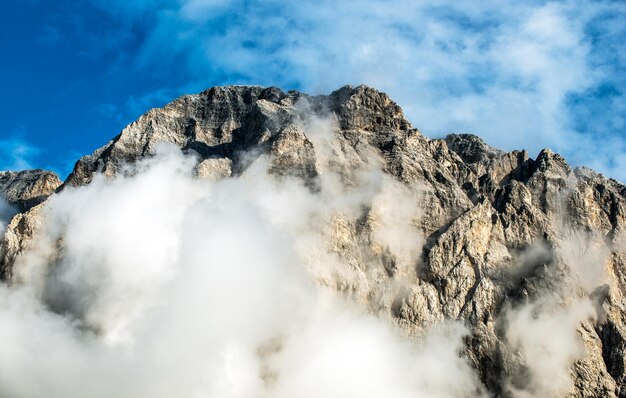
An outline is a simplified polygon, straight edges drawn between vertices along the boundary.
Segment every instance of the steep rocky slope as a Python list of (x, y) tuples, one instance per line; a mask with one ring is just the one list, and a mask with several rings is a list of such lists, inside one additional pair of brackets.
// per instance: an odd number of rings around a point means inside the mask
[[(197, 157), (196, 176), (215, 180), (240, 176), (258, 159), (268, 154), (269, 172), (277, 178), (297, 177), (314, 194), (324, 192), (325, 176), (335, 174), (344, 190), (363, 185), (363, 172), (377, 165), (403, 188), (391, 201), (396, 208), (414, 207), (420, 211), (407, 213), (416, 237), (408, 251), (375, 235), (380, 223), (396, 222), (366, 204), (355, 214), (337, 214), (324, 232), (328, 250), (341, 265), (357, 274), (345, 278), (340, 272), (319, 278), (321, 283), (389, 319), (408, 335), (418, 337), (423, 331), (444, 320), (461, 320), (470, 330), (464, 353), (489, 393), (496, 396), (626, 397), (626, 267), (625, 225), (626, 186), (584, 168), (571, 169), (562, 157), (545, 149), (534, 160), (524, 151), (505, 152), (492, 148), (474, 135), (450, 135), (443, 139), (428, 140), (404, 118), (402, 110), (387, 95), (365, 86), (342, 88), (324, 97), (253, 86), (214, 87), (197, 95), (186, 95), (162, 108), (150, 110), (103, 147), (80, 159), (63, 185), (50, 173), (39, 171), (0, 174), (0, 190), (19, 211), (9, 223), (2, 243), (1, 276), (10, 282), (18, 256), (28, 248), (41, 223), (40, 215), (46, 197), (54, 191), (89, 184), (98, 172), (110, 177), (132, 171), (126, 165), (154, 154), (160, 142), (168, 142)], [(568, 381), (542, 381), (540, 361), (550, 364), (560, 353), (551, 351), (548, 341), (564, 339), (558, 326), (569, 322), (584, 352), (567, 359)], [(552, 326), (549, 319), (564, 320)]]

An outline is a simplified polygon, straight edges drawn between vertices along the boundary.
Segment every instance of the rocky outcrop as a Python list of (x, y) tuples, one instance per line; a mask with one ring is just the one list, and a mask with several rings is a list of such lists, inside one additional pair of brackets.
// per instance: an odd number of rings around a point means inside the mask
[[(424, 238), (413, 240), (418, 255), (409, 255), (376, 235), (381, 224), (393, 222), (373, 202), (364, 204), (358, 214), (337, 214), (327, 223), (327, 249), (336, 262), (351, 272), (323, 278), (319, 281), (393, 321), (408, 334), (416, 337), (430, 326), (447, 319), (463, 321), (470, 330), (464, 353), (488, 391), (497, 396), (626, 397), (626, 247), (625, 243), (626, 187), (585, 168), (571, 169), (561, 156), (545, 149), (534, 159), (525, 151), (504, 152), (491, 147), (476, 136), (464, 134), (429, 141), (405, 119), (401, 109), (385, 94), (364, 86), (342, 88), (326, 96), (310, 96), (298, 92), (252, 86), (214, 87), (199, 94), (183, 96), (162, 108), (150, 110), (103, 147), (79, 160), (62, 187), (88, 185), (97, 172), (109, 176), (129, 172), (125, 165), (154, 154), (160, 142), (168, 142), (197, 157), (196, 176), (210, 179), (237, 178), (261, 155), (269, 155), (269, 172), (277, 178), (300, 178), (313, 193), (323, 190), (323, 177), (332, 172), (346, 190), (363, 183), (361, 172), (376, 164), (400, 187), (395, 198), (397, 206), (410, 204), (419, 210), (419, 216), (408, 213), (407, 228)], [(512, 334), (508, 326), (529, 306), (534, 309), (528, 323), (541, 322), (544, 313), (565, 314), (576, 321), (576, 333), (584, 352), (573, 360), (568, 372), (571, 383), (556, 391), (533, 381), (535, 370), (523, 338)], [(2, 244), (2, 277), (8, 279), (16, 258), (40, 226), (39, 215), (45, 199), (60, 183), (54, 175), (40, 171), (0, 174), (0, 187), (9, 201), (22, 210), (10, 222)], [(599, 260), (607, 276), (596, 284), (584, 275), (592, 257)], [(593, 312), (577, 318), (571, 314), (574, 303), (584, 299), (593, 303)]]
[(43, 170), (28, 170), (17, 172), (6, 171), (0, 172), (0, 195), (11, 205), (15, 206), (22, 212), (42, 202), (60, 186), (61, 182), (56, 174), (52, 172)]
[(0, 279), (8, 279), (16, 256), (26, 247), (40, 225), (39, 209), (44, 201), (61, 185), (61, 181), (55, 173), (43, 170), (27, 170), (18, 172), (6, 171), (0, 173), (0, 194), (5, 201), (19, 212), (12, 218), (6, 227), (6, 231), (0, 246)]

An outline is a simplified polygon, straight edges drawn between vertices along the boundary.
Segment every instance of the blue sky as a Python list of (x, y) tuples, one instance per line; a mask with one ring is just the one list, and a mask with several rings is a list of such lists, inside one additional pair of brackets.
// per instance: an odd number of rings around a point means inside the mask
[(3, 90), (0, 111), (0, 169), (51, 168), (66, 176), (76, 159), (102, 145), (149, 108), (161, 106), (180, 95), (223, 84), (261, 84), (316, 93), (329, 92), (345, 84), (367, 84), (389, 93), (404, 109), (413, 125), (432, 138), (451, 132), (474, 132), (491, 144), (506, 149), (527, 148), (533, 157), (544, 146), (562, 153), (573, 165), (588, 165), (622, 181), (626, 179), (626, 4), (622, 1), (470, 1), (460, 0), (390, 1), (378, 0), (346, 1), (146, 0), (3, 0), (0, 15), (0, 83)]

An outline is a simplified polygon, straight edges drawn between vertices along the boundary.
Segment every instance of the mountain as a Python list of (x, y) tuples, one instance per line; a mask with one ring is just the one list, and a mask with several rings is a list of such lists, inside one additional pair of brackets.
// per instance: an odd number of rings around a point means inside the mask
[[(18, 212), (11, 219), (4, 234), (0, 263), (2, 279), (13, 284), (20, 255), (28, 251), (43, 224), (42, 215), (47, 197), (90, 184), (97, 174), (111, 178), (137, 172), (128, 166), (154, 155), (162, 142), (171, 143), (198, 161), (194, 170), (198, 179), (216, 180), (241, 178), (260, 159), (267, 159), (267, 170), (273, 179), (298, 179), (313, 196), (323, 197), (331, 174), (344, 192), (368, 182), (366, 171), (379, 168), (387, 179), (399, 184), (399, 191), (388, 191), (388, 211), (373, 211), (373, 205), (360, 205), (356, 214), (341, 214), (333, 218), (323, 235), (328, 248), (340, 266), (356, 274), (346, 278), (339, 273), (317, 278), (320, 284), (395, 325), (410, 339), (419, 339), (425, 332), (443, 321), (457, 320), (469, 329), (461, 354), (471, 366), (488, 395), (500, 396), (626, 397), (626, 198), (626, 186), (589, 169), (570, 167), (563, 157), (546, 149), (533, 158), (525, 151), (506, 152), (491, 147), (474, 134), (452, 134), (442, 139), (427, 139), (405, 119), (401, 108), (385, 94), (367, 86), (341, 88), (328, 95), (311, 96), (295, 91), (284, 92), (275, 87), (225, 86), (182, 97), (161, 108), (149, 110), (100, 149), (79, 159), (70, 175), (62, 184), (54, 174), (39, 170), (0, 174), (0, 191)], [(384, 239), (377, 235), (381, 225), (397, 226), (407, 224), (407, 231)], [(551, 371), (562, 364), (566, 375)]]

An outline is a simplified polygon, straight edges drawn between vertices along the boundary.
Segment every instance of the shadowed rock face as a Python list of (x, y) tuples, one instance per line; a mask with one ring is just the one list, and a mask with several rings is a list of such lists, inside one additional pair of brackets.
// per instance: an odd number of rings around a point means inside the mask
[[(269, 154), (269, 171), (278, 178), (291, 175), (302, 179), (312, 192), (318, 190), (322, 156), (347, 187), (355, 183), (354, 171), (366, 166), (374, 156), (384, 171), (413, 191), (420, 192), (418, 206), (423, 210), (417, 226), (426, 239), (412, 276), (396, 274), (394, 254), (388, 250), (368, 251), (345, 242), (372, 242), (372, 219), (365, 208), (358, 219), (339, 220), (341, 234), (330, 231), (328, 239), (336, 254), (353, 264), (370, 283), (350, 285), (350, 297), (372, 310), (386, 315), (410, 335), (419, 336), (423, 330), (445, 319), (461, 320), (471, 329), (464, 354), (475, 368), (487, 390), (498, 396), (511, 396), (512, 386), (533, 396), (542, 390), (532, 384), (532, 366), (507, 328), (518, 309), (548, 298), (557, 306), (565, 308), (573, 301), (590, 297), (594, 304), (594, 316), (581, 318), (576, 332), (585, 351), (573, 361), (570, 371), (573, 384), (564, 396), (583, 397), (626, 396), (626, 303), (625, 186), (585, 168), (571, 169), (561, 156), (545, 149), (534, 160), (524, 151), (504, 152), (493, 148), (474, 135), (450, 135), (443, 139), (428, 140), (405, 119), (401, 109), (385, 94), (368, 87), (344, 87), (324, 97), (253, 86), (214, 87), (199, 94), (184, 96), (160, 109), (152, 109), (131, 124), (105, 146), (80, 159), (62, 187), (87, 185), (98, 172), (110, 177), (125, 172), (123, 165), (154, 154), (158, 142), (169, 142), (198, 157), (197, 175), (201, 178), (236, 178), (260, 155)], [(2, 245), (2, 278), (9, 279), (16, 256), (27, 247), (40, 225), (42, 203), (61, 183), (54, 174), (40, 170), (16, 173), (0, 172), (0, 191), (21, 211), (9, 222)], [(600, 247), (607, 254), (602, 263), (609, 276), (601, 285), (569, 284), (581, 256)], [(333, 121), (331, 131), (335, 144), (329, 156), (311, 135), (308, 123), (312, 117)], [(380, 292), (376, 286), (393, 279), (404, 278), (407, 287), (399, 292)], [(591, 247), (579, 256), (570, 254), (582, 245)]]

